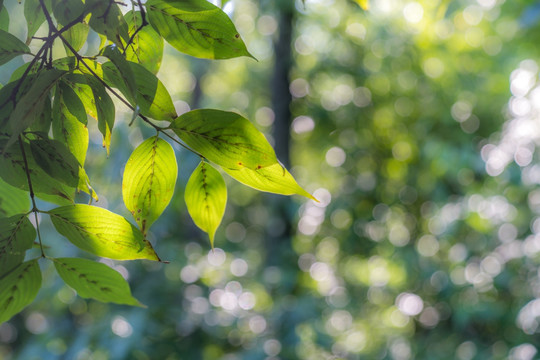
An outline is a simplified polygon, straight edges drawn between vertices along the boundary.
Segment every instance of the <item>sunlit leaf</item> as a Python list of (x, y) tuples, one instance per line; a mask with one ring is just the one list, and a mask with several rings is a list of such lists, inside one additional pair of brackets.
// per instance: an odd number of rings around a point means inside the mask
[[(161, 64), (163, 53), (163, 38), (148, 24), (138, 31), (134, 37), (132, 42), (127, 48), (125, 53), (126, 59), (132, 62), (138, 63), (154, 74), (157, 74)], [(125, 14), (125, 18), (129, 28), (129, 32), (130, 36), (135, 33), (142, 23), (142, 20), (140, 12), (131, 11)]]
[(26, 44), (13, 35), (6, 31), (0, 29), (0, 65), (4, 64), (19, 55), (25, 54), (29, 54), (30, 50)]
[(210, 109), (200, 109), (191, 111), (180, 116), (172, 122), (170, 128), (191, 148), (209, 160), (221, 166), (229, 168), (245, 168), (256, 169), (268, 166), (277, 162), (275, 152), (262, 133), (258, 131), (250, 121), (235, 113)]
[(36, 236), (36, 232), (33, 226), (28, 219), (26, 215), (22, 214), (18, 214), (7, 218), (0, 218), (0, 277), (2, 276), (23, 262), (26, 250), (31, 248)]
[(0, 323), (7, 321), (14, 315), (21, 311), (34, 300), (41, 286), (41, 272), (37, 260), (33, 260), (21, 264), (0, 279)]
[(227, 191), (225, 183), (221, 174), (208, 163), (202, 161), (194, 171), (191, 176), (186, 186), (184, 196), (188, 211), (194, 222), (200, 229), (208, 233), (212, 247), (213, 247), (215, 232), (221, 222), (225, 211), (227, 198)]
[(291, 195), (296, 194), (301, 195), (313, 200), (317, 201), (312, 195), (307, 192), (299, 185), (291, 174), (279, 163), (276, 163), (270, 166), (256, 170), (252, 170), (247, 168), (235, 169), (222, 168), (225, 172), (238, 181), (248, 186), (261, 191), (285, 195)]
[(57, 231), (78, 247), (95, 255), (120, 260), (145, 259), (154, 260), (160, 260), (149, 242), (145, 240), (141, 232), (124, 218), (105, 209), (88, 205), (77, 204), (53, 209), (48, 212)]
[[(63, 33), (64, 38), (71, 46), (74, 50), (79, 51), (83, 47), (86, 42), (88, 35), (90, 29), (88, 24), (84, 21), (75, 24)], [(71, 54), (71, 50), (64, 44), (65, 50), (66, 48), (66, 53)]]
[(7, 183), (0, 177), (0, 217), (8, 217), (12, 216), (16, 214), (24, 213), (29, 210), (30, 206), (30, 200), (28, 192), (19, 189)]
[(227, 15), (218, 7), (205, 0), (148, 0), (146, 4), (149, 21), (159, 34), (177, 50), (196, 57), (214, 59), (223, 59), (244, 56), (252, 56), (247, 50), (245, 45), (234, 25)]
[(102, 51), (103, 55), (112, 61), (104, 65), (109, 65), (113, 64), (114, 66), (104, 67), (104, 78), (108, 76), (110, 78), (114, 77), (115, 78), (110, 80), (116, 85), (122, 84), (122, 87), (115, 86), (122, 90), (123, 94), (127, 97), (129, 101), (133, 103), (135, 101), (136, 95), (137, 85), (135, 81), (135, 76), (131, 67), (130, 67), (128, 62), (115, 44), (107, 47)]
[(178, 170), (174, 150), (168, 142), (156, 136), (148, 139), (138, 146), (131, 155), (126, 164), (123, 177), (122, 188), (124, 203), (133, 215), (143, 234), (147, 232), (152, 223), (160, 216), (171, 200), (174, 190)]
[(33, 156), (38, 166), (42, 169), (49, 175), (57, 180), (62, 182), (71, 187), (76, 187), (79, 182), (79, 163), (75, 157), (63, 143), (57, 140), (46, 139), (30, 140), (30, 148)]
[(128, 41), (129, 37), (127, 24), (117, 3), (107, 0), (86, 0), (86, 9), (92, 13), (89, 24), (92, 29), (98, 33), (104, 35), (111, 41), (120, 47)]
[(131, 294), (129, 285), (122, 275), (105, 264), (81, 258), (55, 258), (53, 261), (56, 269), (61, 278), (71, 287), (76, 291), (78, 295), (84, 298), (91, 298), (103, 302), (109, 302), (137, 306), (142, 306)]
[(99, 130), (103, 136), (103, 145), (106, 149), (108, 155), (110, 150), (111, 135), (115, 119), (115, 109), (114, 104), (103, 84), (88, 74), (86, 80), (91, 89), (94, 96), (94, 102), (96, 109)]
[(369, 0), (353, 0), (364, 10), (369, 10)]

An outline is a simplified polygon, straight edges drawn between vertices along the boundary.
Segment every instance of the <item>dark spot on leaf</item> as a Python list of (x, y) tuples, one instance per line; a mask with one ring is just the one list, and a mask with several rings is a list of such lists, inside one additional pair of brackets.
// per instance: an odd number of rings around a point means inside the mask
[(235, 38), (239, 39), (238, 38), (241, 36), (239, 34), (235, 34)]
[(111, 292), (111, 289), (108, 287), (101, 287), (100, 290), (104, 292)]

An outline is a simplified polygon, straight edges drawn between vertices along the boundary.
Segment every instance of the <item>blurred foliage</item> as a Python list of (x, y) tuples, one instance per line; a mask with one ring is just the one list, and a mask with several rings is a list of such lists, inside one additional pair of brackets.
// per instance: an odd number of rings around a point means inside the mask
[[(295, 64), (291, 73), (292, 113), (292, 174), (321, 201), (288, 203), (287, 212), (296, 223), (289, 248), (275, 250), (266, 238), (286, 236), (286, 220), (270, 211), (278, 196), (263, 195), (229, 182), (230, 195), (222, 228), (217, 231), (214, 252), (188, 219), (181, 193), (176, 193), (169, 210), (148, 235), (162, 254), (170, 254), (171, 264), (107, 262), (129, 279), (134, 296), (149, 307), (144, 309), (103, 304), (79, 298), (45, 267), (43, 287), (34, 306), (0, 327), (0, 357), (7, 359), (400, 359), (534, 359), (539, 352), (540, 274), (540, 170), (536, 148), (539, 143), (538, 30), (540, 8), (536, 2), (487, 0), (430, 1), (371, 0), (369, 12), (363, 12), (354, 2), (342, 0), (312, 0), (298, 3), (294, 38)], [(258, 64), (242, 59), (211, 63), (168, 52), (158, 75), (179, 100), (177, 110), (187, 111), (199, 91), (200, 105), (232, 109), (256, 121), (258, 128), (268, 134), (274, 121), (268, 86), (273, 60), (272, 41), (279, 31), (276, 10), (269, 1), (233, 0), (225, 6)], [(142, 138), (141, 131), (124, 127), (118, 129), (109, 160), (102, 154), (88, 159), (92, 177), (111, 210), (124, 213), (118, 191), (108, 181), (122, 175), (118, 167)], [(197, 166), (197, 158), (180, 150), (179, 161)], [(187, 183), (189, 172), (179, 175), (181, 184)], [(50, 238), (44, 242), (57, 245), (61, 240)], [(94, 136), (93, 148), (99, 147), (99, 137)]]

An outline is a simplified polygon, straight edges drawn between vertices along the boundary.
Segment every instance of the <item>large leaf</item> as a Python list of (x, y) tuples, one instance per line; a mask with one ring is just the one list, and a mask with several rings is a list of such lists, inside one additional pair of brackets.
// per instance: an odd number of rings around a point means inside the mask
[(128, 160), (125, 167), (122, 186), (122, 190), (124, 202), (133, 215), (144, 235), (151, 225), (161, 214), (170, 202), (173, 194), (178, 172), (174, 150), (168, 142), (156, 136), (146, 140), (136, 148)]
[(252, 56), (247, 50), (245, 45), (234, 25), (227, 15), (218, 7), (205, 0), (148, 0), (146, 4), (149, 21), (159, 34), (177, 50), (196, 57), (214, 59), (224, 59), (242, 56)]
[(18, 313), (33, 301), (41, 286), (41, 272), (37, 260), (32, 260), (19, 265), (9, 273), (0, 279), (0, 323), (7, 321), (14, 315)]
[(0, 218), (0, 277), (2, 276), (23, 262), (26, 250), (31, 248), (36, 236), (36, 231), (26, 215), (21, 214), (6, 218)]
[[(103, 64), (103, 72), (105, 81), (122, 92), (134, 107), (138, 106), (141, 114), (156, 120), (163, 120), (172, 121), (177, 115), (172, 101), (170, 95), (165, 87), (159, 79), (142, 65), (130, 61), (126, 61), (121, 66), (125, 69), (122, 72), (119, 66), (115, 66), (110, 62)], [(127, 80), (129, 76), (133, 76), (134, 82), (134, 92), (132, 93)]]
[(30, 54), (30, 50), (26, 44), (13, 35), (6, 31), (0, 29), (0, 66), (6, 63), (15, 57), (19, 55), (26, 54)]
[(163, 38), (148, 24), (135, 33), (142, 23), (141, 15), (139, 11), (131, 11), (125, 14), (125, 18), (129, 28), (129, 33), (131, 37), (135, 34), (132, 41), (126, 49), (125, 54), (127, 60), (140, 64), (154, 74), (157, 74), (161, 64), (163, 55)]
[[(73, 198), (75, 190), (58, 181), (51, 177), (39, 167), (33, 157), (32, 152), (28, 143), (23, 143), (24, 149), (29, 170), (30, 177), (35, 194), (42, 199), (61, 205), (69, 204), (73, 203)], [(0, 177), (9, 184), (20, 189), (28, 191), (29, 189), (25, 167), (25, 163), (19, 143), (8, 148), (4, 153), (0, 153)], [(0, 141), (0, 148), (5, 148), (6, 141)]]
[(78, 295), (84, 298), (91, 298), (103, 302), (109, 302), (129, 305), (142, 306), (132, 295), (128, 284), (121, 274), (102, 263), (80, 258), (57, 258), (53, 259), (56, 270), (62, 279), (71, 287), (76, 291)]
[(210, 109), (201, 109), (191, 111), (180, 116), (171, 123), (170, 128), (188, 145), (194, 150), (209, 160), (221, 166), (229, 168), (245, 168), (256, 169), (268, 166), (277, 162), (275, 152), (262, 133), (257, 130), (253, 124), (243, 117), (235, 113)]
[(225, 210), (227, 198), (227, 191), (225, 183), (221, 174), (208, 163), (202, 161), (194, 171), (191, 176), (186, 186), (184, 196), (188, 211), (194, 222), (199, 228), (208, 233), (212, 247), (213, 247), (215, 233), (223, 217)]
[(24, 213), (28, 211), (30, 207), (30, 198), (28, 192), (19, 189), (15, 187), (10, 185), (0, 178), (0, 217), (9, 217), (20, 213)]
[(30, 146), (32, 154), (38, 166), (42, 169), (49, 175), (59, 181), (71, 187), (77, 187), (79, 180), (79, 163), (75, 157), (66, 146), (65, 144), (57, 140), (46, 139), (30, 140)]
[(307, 192), (299, 185), (291, 174), (280, 164), (277, 163), (270, 166), (256, 170), (252, 170), (247, 168), (235, 169), (222, 168), (225, 172), (238, 181), (257, 190), (285, 195), (291, 195), (296, 194), (301, 195), (313, 200), (318, 201), (312, 195)]
[(124, 218), (105, 209), (88, 205), (77, 204), (53, 209), (48, 212), (57, 231), (78, 247), (95, 255), (120, 260), (145, 259), (154, 260), (160, 260), (149, 242), (145, 240), (141, 232)]

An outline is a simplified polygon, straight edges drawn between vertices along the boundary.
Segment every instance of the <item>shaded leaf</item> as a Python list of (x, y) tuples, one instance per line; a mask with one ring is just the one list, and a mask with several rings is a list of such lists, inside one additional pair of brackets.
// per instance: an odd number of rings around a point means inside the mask
[[(64, 32), (63, 35), (64, 39), (75, 49), (73, 50), (79, 51), (83, 47), (86, 42), (88, 35), (90, 29), (88, 24), (84, 21), (74, 25)], [(67, 54), (71, 54), (71, 50), (64, 44), (65, 49)]]
[[(163, 55), (163, 38), (148, 24), (138, 31), (130, 45), (126, 49), (125, 55), (127, 60), (133, 62), (138, 63), (146, 68), (153, 74), (157, 74), (161, 64)], [(139, 11), (131, 11), (125, 14), (125, 18), (129, 28), (129, 33), (131, 37), (143, 22)]]
[(33, 156), (38, 166), (39, 166), (49, 175), (59, 181), (71, 187), (76, 187), (79, 182), (79, 164), (77, 160), (67, 147), (61, 142), (57, 140), (45, 139), (38, 140), (30, 140), (30, 147)]
[(186, 186), (184, 196), (188, 211), (194, 222), (200, 229), (208, 233), (212, 247), (213, 247), (215, 233), (223, 217), (225, 210), (227, 198), (227, 191), (225, 183), (221, 174), (209, 164), (202, 161), (194, 171), (191, 176)]
[(168, 42), (179, 51), (196, 57), (214, 59), (224, 59), (242, 56), (253, 57), (247, 50), (245, 45), (234, 25), (227, 15), (218, 7), (205, 0), (150, 0), (146, 2), (148, 19), (157, 32)]
[(23, 262), (26, 250), (31, 248), (37, 233), (25, 214), (19, 214), (6, 218), (0, 218), (0, 277), (2, 276)]
[(0, 6), (0, 30), (7, 32), (9, 31), (9, 25), (10, 21), (9, 14), (5, 6), (1, 5), (3, 6)]
[(27, 29), (28, 29), (26, 42), (28, 44), (39, 28), (45, 21), (45, 16), (39, 0), (24, 0), (24, 14), (27, 24)]
[(23, 213), (27, 212), (30, 208), (30, 200), (28, 192), (19, 189), (7, 183), (0, 177), (0, 217), (8, 217), (12, 216), (16, 214)]
[(92, 13), (89, 24), (92, 29), (98, 33), (106, 36), (107, 38), (118, 46), (122, 48), (124, 43), (128, 41), (129, 37), (127, 24), (117, 3), (109, 0), (86, 0), (86, 10)]
[(191, 148), (209, 160), (221, 166), (229, 168), (240, 168), (244, 167), (255, 169), (268, 166), (277, 162), (275, 152), (262, 133), (258, 131), (250, 121), (235, 113), (210, 109), (200, 109), (191, 111), (180, 116), (171, 123), (170, 128)]
[(77, 19), (84, 17), (85, 9), (85, 4), (80, 0), (58, 0), (53, 7), (53, 14), (60, 25), (65, 26), (71, 23)]
[(174, 150), (168, 142), (156, 136), (148, 139), (138, 146), (131, 155), (126, 164), (123, 177), (122, 190), (125, 205), (133, 215), (143, 234), (146, 234), (150, 226), (161, 214), (170, 202), (174, 191), (178, 170)]
[(248, 186), (261, 191), (285, 195), (291, 195), (296, 194), (301, 195), (313, 200), (319, 201), (307, 192), (299, 185), (291, 174), (280, 164), (277, 163), (270, 166), (256, 170), (252, 170), (247, 168), (235, 169), (222, 168), (225, 172), (238, 181)]
[(110, 150), (111, 134), (114, 125), (115, 117), (115, 110), (113, 102), (103, 85), (93, 77), (87, 74), (86, 80), (92, 91), (94, 98), (94, 104), (95, 104), (99, 130), (103, 136), (103, 145), (106, 149), (108, 155)]
[(124, 218), (105, 209), (88, 205), (77, 204), (53, 209), (48, 212), (57, 231), (78, 247), (95, 255), (120, 260), (144, 259), (155, 260), (160, 260), (149, 242), (145, 240), (141, 232)]
[(19, 265), (9, 273), (0, 279), (0, 323), (7, 321), (14, 315), (21, 311), (34, 300), (41, 286), (41, 272), (37, 260), (32, 260)]
[(105, 264), (81, 258), (57, 258), (53, 260), (56, 269), (61, 278), (71, 287), (76, 291), (78, 295), (84, 298), (91, 298), (99, 301), (138, 306), (142, 306), (132, 295), (128, 284), (122, 275)]
[(30, 50), (26, 44), (10, 33), (4, 30), (0, 30), (0, 65), (2, 65), (19, 55), (26, 54), (30, 54)]
[[(105, 57), (109, 58), (112, 62), (104, 64), (103, 71), (104, 71), (103, 76), (104, 80), (108, 76), (110, 79), (114, 75), (113, 84), (118, 85), (122, 84), (123, 86), (117, 88), (121, 89), (123, 94), (125, 95), (132, 104), (135, 100), (135, 95), (137, 90), (137, 86), (135, 80), (135, 76), (125, 57), (121, 54), (116, 45), (110, 45), (105, 48), (102, 53)], [(111, 65), (111, 63), (114, 64), (114, 68), (110, 66), (106, 67), (107, 65)], [(116, 68), (116, 73), (113, 69)]]

